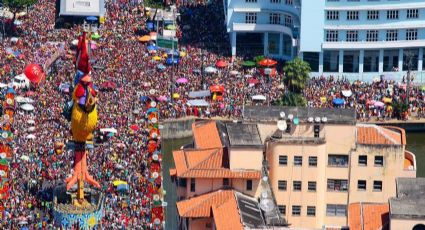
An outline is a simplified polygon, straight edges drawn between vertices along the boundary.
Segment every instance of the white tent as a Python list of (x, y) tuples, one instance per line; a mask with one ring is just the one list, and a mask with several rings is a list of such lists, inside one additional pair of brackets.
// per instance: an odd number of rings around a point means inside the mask
[(217, 69), (211, 66), (207, 67), (205, 69), (206, 74), (207, 73), (213, 73), (217, 72)]
[(24, 97), (26, 98), (22, 98), (24, 99), (23, 102), (31, 104), (35, 102), (34, 100), (28, 97)]
[(31, 134), (30, 134), (26, 136), (26, 139), (35, 139), (35, 135)]
[(34, 106), (30, 104), (23, 104), (20, 108), (26, 111), (33, 111), (34, 110)]
[(252, 96), (252, 100), (260, 100), (265, 101), (266, 99), (267, 98), (263, 95), (254, 95), (256, 96)]
[(17, 96), (16, 98), (15, 96), (15, 101), (19, 103), (21, 103), (25, 102), (25, 98), (21, 96)]
[(209, 106), (209, 103), (206, 101), (202, 99), (198, 99), (194, 100), (188, 100), (187, 104), (191, 106), (196, 106), (205, 107)]

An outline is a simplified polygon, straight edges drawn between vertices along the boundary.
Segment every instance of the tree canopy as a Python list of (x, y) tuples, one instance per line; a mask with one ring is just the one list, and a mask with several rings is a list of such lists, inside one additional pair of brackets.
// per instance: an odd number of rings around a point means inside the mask
[(275, 105), (284, 106), (296, 106), (303, 107), (307, 105), (307, 102), (305, 98), (300, 94), (295, 93), (291, 92), (286, 92), (283, 96), (274, 103)]
[(310, 74), (311, 69), (308, 63), (304, 61), (299, 58), (295, 58), (295, 59), (289, 62), (284, 66), (283, 71), (285, 72), (285, 76), (284, 81), (288, 89), (295, 93), (301, 93), (305, 86), (309, 77), (309, 72)]
[(3, 0), (3, 3), (5, 7), (9, 8), (9, 9), (14, 15), (20, 11), (26, 10), (25, 9), (25, 8), (34, 4), (38, 1), (36, 0)]

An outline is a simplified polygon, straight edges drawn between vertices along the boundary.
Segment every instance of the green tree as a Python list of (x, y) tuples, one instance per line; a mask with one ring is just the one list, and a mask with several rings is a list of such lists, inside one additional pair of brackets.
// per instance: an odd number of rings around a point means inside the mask
[(3, 5), (8, 8), (9, 8), (10, 12), (14, 13), (13, 14), (13, 17), (12, 22), (14, 22), (17, 13), (26, 9), (26, 7), (28, 7), (36, 3), (38, 1), (36, 0), (3, 0)]
[(311, 69), (308, 63), (304, 61), (299, 58), (295, 58), (295, 59), (289, 62), (284, 66), (283, 70), (285, 74), (285, 76), (284, 81), (288, 89), (295, 93), (301, 93), (305, 86), (309, 77), (309, 72), (310, 74)]
[(295, 93), (291, 92), (286, 92), (281, 98), (274, 102), (275, 105), (284, 106), (296, 106), (303, 107), (307, 105), (307, 102), (305, 98), (300, 94)]

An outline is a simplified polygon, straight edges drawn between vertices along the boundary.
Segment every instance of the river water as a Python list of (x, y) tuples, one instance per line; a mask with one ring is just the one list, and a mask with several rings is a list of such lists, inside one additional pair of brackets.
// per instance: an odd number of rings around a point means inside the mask
[[(176, 202), (177, 198), (176, 194), (175, 185), (171, 183), (169, 175), (169, 168), (174, 168), (174, 163), (172, 155), (172, 151), (178, 149), (183, 145), (188, 144), (192, 142), (192, 138), (182, 138), (184, 139), (166, 140), (162, 143), (163, 159), (164, 188), (166, 191), (166, 202), (169, 204), (166, 208), (166, 230), (173, 230), (177, 229), (177, 217)], [(407, 145), (406, 149), (412, 152), (416, 155), (417, 171), (417, 177), (425, 177), (425, 132), (412, 132), (407, 134)]]

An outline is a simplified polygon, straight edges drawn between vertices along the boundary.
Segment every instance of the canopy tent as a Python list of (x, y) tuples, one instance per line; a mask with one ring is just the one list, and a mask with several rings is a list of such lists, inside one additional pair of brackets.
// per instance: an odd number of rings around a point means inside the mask
[(215, 66), (219, 68), (223, 68), (227, 66), (228, 65), (226, 61), (222, 60), (220, 60), (216, 62)]
[(215, 92), (224, 92), (225, 89), (224, 86), (219, 85), (215, 85), (210, 87), (210, 91), (214, 93)]
[(253, 61), (244, 61), (242, 64), (242, 66), (247, 67), (253, 67), (257, 64)]
[(270, 67), (276, 65), (277, 63), (276, 61), (268, 58), (264, 59), (258, 62), (259, 65), (265, 67)]
[(193, 91), (189, 92), (189, 98), (198, 98), (207, 97), (211, 96), (211, 92), (208, 90), (203, 90), (201, 91)]
[(341, 98), (334, 98), (336, 99), (332, 99), (334, 100), (332, 101), (334, 105), (338, 105), (336, 106), (343, 105), (345, 102), (345, 100)]
[(176, 80), (176, 83), (181, 84), (185, 84), (189, 82), (187, 78), (180, 78)]
[(115, 133), (116, 135), (117, 131), (115, 128), (102, 128), (101, 130), (100, 128), (100, 132), (104, 132)]
[(188, 100), (187, 103), (188, 105), (193, 106), (208, 107), (209, 105), (209, 103), (203, 99), (195, 99), (193, 100)]
[(266, 99), (267, 98), (263, 95), (254, 95), (253, 97), (252, 95), (252, 100), (260, 100), (265, 101)]
[(209, 66), (205, 68), (205, 72), (208, 73), (213, 73), (217, 72), (217, 69), (211, 66)]
[(351, 90), (342, 90), (341, 92), (344, 97), (349, 97), (353, 94)]
[(24, 110), (25, 111), (33, 111), (34, 110), (34, 106), (30, 104), (23, 104), (20, 108)]

